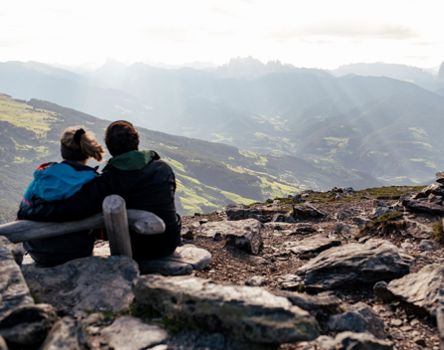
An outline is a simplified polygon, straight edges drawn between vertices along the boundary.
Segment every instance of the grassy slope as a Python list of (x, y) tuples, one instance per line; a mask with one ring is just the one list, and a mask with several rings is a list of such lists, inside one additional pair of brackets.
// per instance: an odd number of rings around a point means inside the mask
[[(298, 191), (299, 187), (281, 180), (277, 174), (271, 175), (266, 173), (266, 158), (251, 152), (246, 156), (240, 153), (236, 148), (224, 145), (168, 135), (140, 128), (141, 147), (155, 149), (175, 170), (178, 181), (178, 208), (184, 214), (213, 210), (229, 203), (249, 203), (271, 197), (285, 196)], [(41, 162), (59, 160), (59, 135), (64, 128), (71, 125), (83, 125), (94, 131), (99, 139), (103, 139), (103, 132), (109, 122), (79, 112), (42, 101), (33, 100), (28, 103), (16, 100), (4, 95), (0, 95), (0, 179), (2, 184), (0, 188), (0, 221), (11, 220), (17, 207), (20, 197), (31, 178), (33, 169)]]

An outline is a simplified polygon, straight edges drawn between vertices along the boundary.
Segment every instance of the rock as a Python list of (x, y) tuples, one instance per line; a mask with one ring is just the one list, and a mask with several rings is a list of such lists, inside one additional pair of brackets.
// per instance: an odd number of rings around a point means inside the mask
[(111, 348), (122, 350), (128, 350), (151, 349), (155, 346), (163, 343), (167, 340), (168, 336), (167, 332), (159, 326), (147, 324), (136, 318), (127, 316), (123, 316), (116, 319), (112, 324), (101, 331), (101, 335)]
[(227, 219), (231, 221), (243, 220), (248, 219), (255, 219), (263, 223), (272, 221), (275, 215), (287, 215), (289, 210), (282, 207), (282, 206), (270, 204), (266, 205), (260, 204), (261, 205), (245, 207), (247, 206), (231, 206), (227, 207), (226, 211)]
[(393, 350), (393, 345), (390, 341), (378, 339), (371, 334), (367, 333), (342, 332), (337, 335), (335, 339), (328, 337), (321, 337), (318, 341), (321, 350)]
[(378, 317), (370, 307), (364, 303), (361, 302), (350, 306), (346, 312), (336, 315), (330, 316), (328, 323), (328, 328), (333, 331), (339, 332), (344, 331), (350, 331), (358, 333), (364, 332), (368, 332), (379, 338), (386, 338), (386, 334), (384, 330), (384, 321)]
[(177, 248), (173, 254), (167, 257), (160, 259), (139, 262), (139, 268), (142, 274), (151, 273), (159, 273), (163, 275), (178, 275), (191, 274), (193, 270), (201, 270), (207, 267), (211, 262), (212, 257), (210, 252), (202, 248), (199, 248), (191, 244), (187, 244)]
[(442, 185), (444, 185), (444, 172), (440, 172), (436, 173), (436, 182)]
[(9, 241), (6, 237), (2, 236), (0, 236), (0, 246), (6, 248), (10, 250), (14, 258), (14, 259), (18, 265), (21, 265), (23, 261), (23, 257), (25, 253), (25, 251), (22, 244), (20, 243), (16, 244)]
[(79, 312), (123, 312), (129, 309), (134, 297), (131, 286), (139, 274), (137, 263), (128, 257), (117, 256), (109, 257), (90, 257), (73, 260), (59, 266), (48, 268), (39, 268), (34, 265), (26, 265), (22, 267), (26, 280), (33, 295), (39, 301), (52, 304), (57, 310), (72, 314)]
[(51, 305), (41, 304), (35, 305), (26, 305), (16, 309), (10, 313), (0, 321), (0, 335), (5, 339), (9, 346), (14, 348), (38, 346), (44, 341), (47, 335), (57, 318), (56, 312)]
[(338, 211), (334, 216), (336, 220), (343, 221), (349, 219), (355, 215), (355, 211), (351, 209), (345, 209)]
[(281, 291), (276, 294), (285, 297), (294, 305), (302, 309), (308, 311), (317, 317), (324, 317), (327, 315), (336, 314), (341, 312), (341, 307), (342, 301), (333, 294), (329, 292), (321, 293), (315, 295), (311, 295), (304, 293), (293, 292), (285, 291)]
[(5, 237), (0, 237), (0, 319), (15, 309), (22, 306), (34, 304), (31, 294), (20, 269), (10, 249), (14, 245), (8, 241)]
[(435, 241), (427, 239), (423, 239), (418, 246), (419, 250), (423, 252), (430, 251), (437, 249), (437, 245)]
[(438, 264), (432, 264), (424, 267), (418, 272), (409, 274), (399, 279), (391, 281), (388, 285), (387, 290), (392, 294), (394, 298), (408, 304), (418, 311), (422, 312), (426, 312), (434, 318), (436, 315), (436, 310), (439, 306), (440, 294), (440, 290), (444, 285), (444, 267)]
[(388, 286), (387, 282), (383, 281), (379, 281), (374, 285), (373, 290), (375, 298), (379, 299), (385, 302), (389, 302), (393, 300), (393, 295), (392, 293), (388, 291)]
[(311, 260), (300, 268), (297, 273), (304, 277), (304, 284), (307, 289), (325, 290), (346, 287), (353, 287), (359, 285), (364, 285), (373, 284), (378, 281), (384, 280), (388, 281), (403, 276), (409, 272), (409, 265), (400, 255), (396, 246), (384, 240), (378, 240), (372, 239), (363, 244), (352, 243), (337, 247), (332, 248), (321, 253), (315, 258)]
[(415, 195), (414, 194), (413, 199), (417, 199), (428, 198), (428, 197), (430, 194), (439, 195), (444, 195), (444, 188), (441, 186), (437, 184), (433, 184), (431, 185), (426, 187)]
[(227, 239), (229, 243), (249, 253), (257, 255), (261, 249), (262, 243), (262, 236), (261, 231), (263, 226), (257, 219), (245, 219), (247, 220), (209, 222), (200, 226), (196, 233), (197, 236), (208, 237), (215, 239), (218, 237), (222, 237)]
[(286, 213), (288, 214), (277, 214), (273, 215), (271, 222), (291, 223), (296, 223), (296, 221), (290, 213)]
[(337, 239), (327, 237), (321, 234), (319, 234), (304, 239), (299, 241), (295, 242), (295, 246), (291, 247), (290, 250), (293, 253), (303, 258), (308, 258), (318, 254), (319, 253), (330, 248), (341, 245), (341, 241)]
[(293, 206), (293, 208), (292, 215), (295, 220), (303, 220), (318, 219), (326, 217), (326, 214), (313, 206), (309, 204), (305, 204), (303, 205), (299, 205)]
[(137, 304), (142, 307), (155, 308), (165, 316), (190, 327), (198, 326), (210, 331), (225, 331), (238, 338), (257, 343), (275, 344), (301, 340), (310, 340), (316, 338), (319, 333), (317, 321), (305, 311), (292, 305), (286, 298), (276, 296), (260, 287), (235, 286), (219, 285), (204, 279), (189, 276), (169, 277), (163, 277), (159, 275), (147, 275), (139, 278), (134, 289)]
[(279, 277), (278, 278), (278, 282), (281, 289), (285, 290), (294, 291), (298, 291), (302, 289), (303, 287), (303, 282), (302, 278), (298, 275), (294, 274), (287, 274)]
[(267, 281), (266, 277), (262, 276), (252, 276), (245, 281), (245, 285), (250, 286), (261, 286), (265, 285)]
[(402, 204), (409, 210), (415, 212), (420, 212), (429, 214), (434, 215), (444, 215), (444, 206), (432, 203), (429, 203), (425, 201), (416, 200), (412, 199), (403, 199)]
[(55, 323), (53, 327), (47, 337), (40, 350), (63, 350), (67, 349), (72, 350), (86, 350), (90, 348), (87, 343), (85, 334), (79, 321), (73, 318), (69, 317), (64, 317)]

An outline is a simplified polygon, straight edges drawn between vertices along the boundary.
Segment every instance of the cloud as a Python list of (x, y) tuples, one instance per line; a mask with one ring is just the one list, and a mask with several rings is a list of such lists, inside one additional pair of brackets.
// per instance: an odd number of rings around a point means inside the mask
[(386, 24), (376, 25), (367, 25), (363, 23), (327, 23), (327, 24), (300, 26), (302, 27), (280, 27), (271, 31), (269, 35), (271, 38), (283, 41), (297, 39), (330, 38), (338, 38), (356, 40), (374, 39), (391, 40), (405, 40), (418, 38), (418, 34), (411, 28), (401, 25), (390, 25)]

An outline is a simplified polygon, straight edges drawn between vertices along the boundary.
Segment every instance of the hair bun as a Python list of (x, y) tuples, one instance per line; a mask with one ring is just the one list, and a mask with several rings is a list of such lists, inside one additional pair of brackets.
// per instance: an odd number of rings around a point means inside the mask
[(84, 129), (83, 128), (79, 128), (81, 129), (78, 129), (75, 133), (73, 137), (75, 143), (76, 143), (80, 145), (81, 137), (82, 135), (86, 133)]

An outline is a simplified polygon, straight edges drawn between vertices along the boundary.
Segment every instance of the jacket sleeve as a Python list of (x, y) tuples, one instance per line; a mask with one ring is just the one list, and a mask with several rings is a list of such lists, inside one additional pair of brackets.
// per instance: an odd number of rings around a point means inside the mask
[(112, 182), (112, 176), (109, 172), (104, 174), (94, 179), (86, 184), (74, 195), (64, 200), (47, 202), (39, 199), (33, 201), (28, 205), (21, 205), (18, 212), (17, 217), (20, 220), (49, 221), (56, 221), (58, 222), (76, 220), (82, 219), (93, 215), (102, 211), (102, 203), (105, 197), (111, 194), (120, 194), (118, 189)]

